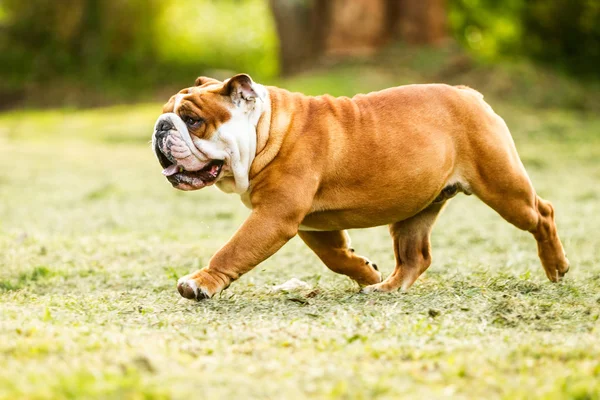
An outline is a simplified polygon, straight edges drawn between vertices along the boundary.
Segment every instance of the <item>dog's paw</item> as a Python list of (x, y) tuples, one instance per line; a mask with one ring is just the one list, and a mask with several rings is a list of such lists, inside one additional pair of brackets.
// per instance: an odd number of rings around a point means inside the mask
[(379, 283), (382, 282), (383, 278), (383, 276), (378, 267), (377, 264), (374, 263), (368, 259), (366, 259), (366, 264), (374, 270), (375, 274), (375, 283)]
[(399, 283), (396, 280), (388, 278), (388, 279), (376, 284), (373, 284), (362, 288), (360, 293), (366, 294), (377, 293), (375, 292), (382, 293), (387, 293), (396, 292), (399, 288), (403, 292), (407, 291), (404, 289), (399, 287)]
[(559, 267), (557, 268), (558, 274), (558, 280), (562, 280), (566, 274), (570, 271), (571, 266), (569, 261), (566, 256), (566, 254), (564, 254), (564, 259), (561, 263)]
[(375, 284), (382, 282), (383, 277), (381, 272), (379, 270), (378, 266), (366, 257), (362, 256), (356, 256), (366, 268), (362, 267), (363, 266), (359, 267), (360, 274), (352, 278), (362, 287)]
[(558, 273), (559, 279), (563, 279), (568, 272), (570, 271), (570, 267), (571, 267), (569, 262), (567, 262), (566, 267), (565, 266), (562, 272), (560, 270)]
[(201, 300), (208, 299), (211, 297), (204, 288), (203, 288), (198, 284), (197, 280), (193, 278), (193, 274), (189, 274), (179, 279), (177, 284), (177, 288), (181, 296), (187, 299), (200, 301)]
[(386, 290), (383, 290), (380, 283), (376, 284), (375, 284), (363, 287), (360, 292), (360, 293), (365, 294), (369, 294), (377, 292), (386, 292)]
[(565, 275), (569, 272), (570, 268), (570, 264), (567, 258), (563, 256), (563, 259), (555, 262), (547, 262), (542, 261), (546, 275), (550, 281), (555, 283), (560, 282), (564, 279)]

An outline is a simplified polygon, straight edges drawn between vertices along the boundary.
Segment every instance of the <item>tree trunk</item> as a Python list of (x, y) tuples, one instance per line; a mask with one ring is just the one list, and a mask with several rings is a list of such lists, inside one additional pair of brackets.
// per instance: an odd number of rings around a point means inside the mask
[(410, 44), (421, 45), (435, 45), (440, 43), (447, 38), (446, 23), (446, 0), (390, 0), (391, 14), (397, 19), (391, 23), (395, 28), (395, 36), (405, 42)]
[(438, 44), (446, 38), (446, 0), (269, 0), (279, 38), (281, 69), (284, 75), (297, 72), (311, 65), (321, 56), (351, 56), (372, 54), (392, 39), (399, 39), (411, 44)]
[(329, 22), (329, 28), (326, 33), (324, 53), (328, 55), (367, 55), (373, 53), (387, 41), (390, 36), (386, 24), (387, 0), (329, 0), (329, 15), (333, 17)]
[(274, 19), (279, 40), (279, 54), (281, 65), (281, 72), (286, 75), (299, 71), (311, 64), (319, 52), (321, 46), (320, 29), (315, 28), (318, 25), (315, 20), (318, 16), (325, 17), (322, 12), (319, 13), (321, 7), (319, 1), (314, 4), (307, 0), (270, 0), (269, 3)]

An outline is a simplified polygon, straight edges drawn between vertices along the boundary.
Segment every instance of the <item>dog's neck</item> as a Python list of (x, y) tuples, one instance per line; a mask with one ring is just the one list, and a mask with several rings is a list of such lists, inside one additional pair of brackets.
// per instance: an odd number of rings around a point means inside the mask
[[(261, 157), (261, 154), (266, 147), (268, 142), (269, 136), (269, 132), (271, 127), (272, 121), (271, 117), (272, 115), (272, 106), (273, 102), (271, 92), (270, 90), (265, 105), (264, 110), (259, 119), (256, 128), (256, 134), (257, 138), (256, 143), (256, 151), (255, 158), (252, 165), (251, 169), (253, 169), (257, 158)], [(252, 172), (249, 174), (252, 176)]]
[(250, 181), (254, 178), (275, 158), (279, 151), (285, 137), (291, 126), (293, 112), (290, 112), (290, 104), (286, 104), (285, 90), (275, 87), (268, 87), (268, 99), (265, 105), (265, 109), (258, 121), (256, 130), (257, 140), (257, 147), (256, 154), (251, 167), (249, 175)]

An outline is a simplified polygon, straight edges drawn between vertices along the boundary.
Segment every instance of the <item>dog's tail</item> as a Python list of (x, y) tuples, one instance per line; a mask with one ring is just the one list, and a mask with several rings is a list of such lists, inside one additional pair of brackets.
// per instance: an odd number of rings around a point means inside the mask
[(483, 94), (482, 94), (476, 90), (464, 85), (456, 85), (455, 87), (461, 90), (469, 91), (470, 93), (474, 94), (481, 99), (485, 98), (484, 97)]

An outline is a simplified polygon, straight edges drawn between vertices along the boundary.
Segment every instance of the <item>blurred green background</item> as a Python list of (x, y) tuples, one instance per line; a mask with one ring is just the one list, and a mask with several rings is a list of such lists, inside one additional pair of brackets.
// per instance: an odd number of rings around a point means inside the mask
[[(76, 107), (149, 100), (191, 83), (196, 75), (209, 74), (222, 78), (230, 72), (248, 72), (258, 81), (278, 83), (278, 77), (344, 62), (373, 60), (372, 54), (385, 55), (387, 70), (397, 72), (399, 61), (419, 72), (420, 80), (465, 80), (464, 76), (479, 75), (480, 79), (466, 79), (480, 85), (500, 73), (504, 91), (539, 84), (539, 79), (555, 83), (567, 92), (565, 102), (572, 106), (589, 107), (589, 97), (577, 92), (577, 82), (598, 80), (600, 68), (600, 2), (596, 0), (429, 0), (425, 1), (381, 0), (321, 1), (313, 0), (179, 0), (174, 2), (154, 0), (1, 0), (0, 5), (0, 109), (27, 106)], [(444, 67), (444, 75), (426, 74), (440, 65)], [(433, 47), (438, 50), (422, 55), (414, 50)], [(397, 47), (409, 44), (409, 49)]]

